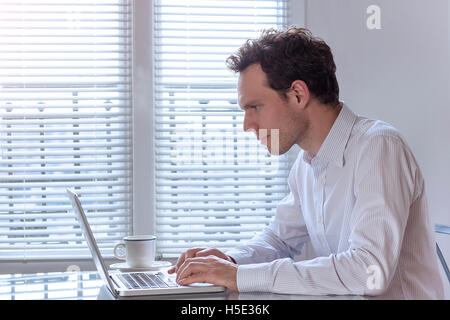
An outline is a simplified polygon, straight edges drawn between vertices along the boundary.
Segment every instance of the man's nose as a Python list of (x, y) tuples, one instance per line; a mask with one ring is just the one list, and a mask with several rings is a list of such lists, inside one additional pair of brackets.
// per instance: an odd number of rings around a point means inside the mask
[(257, 127), (255, 122), (253, 121), (252, 121), (251, 117), (246, 114), (244, 117), (243, 128), (244, 131), (246, 132), (250, 131), (255, 133), (255, 136), (257, 133)]

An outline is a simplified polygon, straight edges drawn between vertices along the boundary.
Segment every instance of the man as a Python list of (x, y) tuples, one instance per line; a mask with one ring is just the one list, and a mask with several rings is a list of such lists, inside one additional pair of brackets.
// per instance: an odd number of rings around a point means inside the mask
[[(331, 51), (325, 42), (311, 35), (308, 30), (293, 27), (284, 32), (266, 31), (258, 40), (248, 41), (236, 53), (227, 60), (229, 68), (239, 73), (238, 92), (240, 107), (245, 111), (244, 130), (253, 130), (256, 134), (265, 128), (269, 136), (265, 139), (258, 137), (271, 153), (278, 149), (281, 155), (297, 144), (302, 150), (291, 169), (288, 182), (291, 193), (280, 202), (271, 225), (246, 244), (225, 253), (213, 248), (193, 248), (182, 254), (170, 273), (177, 272), (177, 282), (186, 285), (196, 282), (207, 282), (225, 286), (234, 291), (262, 291), (280, 293), (318, 295), (329, 294), (381, 295), (386, 298), (420, 299), (424, 298), (443, 299), (443, 285), (440, 277), (431, 226), (428, 215), (424, 182), (420, 169), (411, 151), (398, 131), (384, 122), (368, 119), (354, 113), (339, 100), (339, 89), (335, 74), (336, 69)], [(294, 261), (306, 242), (311, 242), (317, 257), (311, 260)], [(279, 139), (277, 147), (269, 138), (274, 129), (278, 129)]]

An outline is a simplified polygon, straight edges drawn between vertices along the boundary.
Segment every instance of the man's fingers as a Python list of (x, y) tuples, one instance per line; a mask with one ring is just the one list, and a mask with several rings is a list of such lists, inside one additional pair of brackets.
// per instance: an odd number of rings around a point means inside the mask
[(196, 257), (202, 257), (210, 255), (209, 252), (212, 251), (208, 248), (206, 248), (197, 252), (196, 253)]
[(180, 269), (187, 259), (193, 259), (191, 258), (201, 257), (216, 256), (216, 257), (230, 261), (234, 263), (234, 261), (232, 260), (220, 250), (215, 248), (210, 248), (198, 247), (196, 248), (192, 248), (187, 250), (186, 252), (182, 253), (177, 261), (176, 265), (169, 269), (168, 272), (169, 274), (178, 273)]
[(174, 266), (167, 270), (168, 273), (171, 274), (175, 272), (176, 268), (176, 266)]
[[(185, 261), (180, 267), (177, 271), (176, 281), (177, 281), (187, 276), (191, 273), (198, 272), (203, 272), (212, 267), (212, 263), (217, 260), (215, 259), (217, 258), (210, 256), (206, 257), (197, 257), (186, 259)], [(203, 269), (198, 269), (201, 267)]]
[(225, 256), (220, 250), (213, 248), (206, 248), (202, 250), (197, 252), (196, 255), (198, 257), (215, 256), (219, 257), (220, 258), (224, 258)]
[(187, 258), (177, 271), (176, 282), (181, 285), (188, 285), (197, 282), (205, 282), (224, 286), (234, 291), (238, 291), (236, 279), (237, 269), (237, 265), (227, 260), (222, 259), (215, 256), (209, 256), (205, 257), (201, 257)]
[(196, 256), (198, 254), (196, 253), (205, 249), (203, 248), (192, 248), (194, 249), (190, 249), (186, 251), (186, 259), (188, 258), (192, 258)]
[(215, 248), (204, 248), (204, 249), (197, 252), (195, 256), (198, 257), (216, 256), (217, 257), (235, 263), (234, 259), (233, 259), (224, 253), (220, 250)]
[(172, 272), (172, 273), (174, 272), (178, 272), (179, 267), (183, 264), (185, 260), (186, 252), (183, 252), (178, 259), (176, 264), (175, 266), (171, 268), (171, 270), (174, 269)]
[(191, 274), (190, 276), (183, 278), (179, 280), (179, 284), (185, 286), (195, 283), (212, 283), (214, 284), (210, 278), (209, 273), (194, 273), (196, 274)]
[(176, 281), (179, 282), (181, 278), (182, 279), (186, 278), (198, 273), (204, 273), (208, 271), (210, 267), (206, 261), (194, 261), (186, 260), (185, 264), (182, 265), (177, 274)]
[(196, 257), (198, 252), (203, 251), (208, 248), (204, 248), (200, 247), (201, 248), (193, 248), (189, 249), (181, 254), (175, 266), (171, 268), (168, 272), (171, 273), (178, 272), (181, 266), (185, 261), (187, 259)]

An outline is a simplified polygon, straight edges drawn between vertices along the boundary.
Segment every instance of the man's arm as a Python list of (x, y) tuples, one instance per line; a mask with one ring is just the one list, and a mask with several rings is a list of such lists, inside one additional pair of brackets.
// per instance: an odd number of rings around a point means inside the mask
[(270, 226), (266, 228), (260, 233), (244, 244), (224, 253), (218, 249), (212, 248), (193, 248), (188, 250), (180, 256), (176, 265), (167, 271), (170, 273), (177, 273), (177, 282), (182, 285), (188, 285), (197, 282), (206, 282), (224, 286), (234, 291), (238, 291), (237, 273), (239, 264), (259, 263), (276, 260), (281, 258), (290, 257), (300, 253), (303, 246), (309, 239), (297, 197), (292, 192), (278, 204), (276, 215)]
[[(200, 281), (208, 282), (226, 286), (233, 290), (237, 291), (236, 273), (237, 269), (237, 264), (261, 263), (287, 257), (292, 257), (300, 253), (304, 243), (308, 242), (309, 238), (302, 214), (295, 182), (292, 176), (297, 174), (297, 166), (295, 163), (289, 177), (288, 182), (291, 192), (278, 204), (275, 217), (271, 224), (260, 233), (244, 244), (226, 252), (226, 254), (216, 249), (210, 248), (197, 248), (191, 249), (180, 256), (176, 266), (169, 270), (169, 273), (177, 272), (177, 281), (184, 285)], [(234, 276), (234, 281), (230, 281), (231, 277), (230, 275)], [(221, 272), (216, 276), (218, 269)]]
[[(382, 293), (387, 289), (397, 267), (410, 207), (414, 205), (416, 190), (416, 166), (409, 152), (400, 140), (394, 137), (374, 137), (362, 152), (355, 173), (354, 195), (356, 200), (353, 210), (351, 224), (350, 247), (347, 251), (306, 261), (294, 262), (290, 259), (280, 259), (269, 263), (245, 265), (239, 266), (237, 274), (238, 291), (266, 291), (282, 293), (318, 295), (329, 294), (340, 294), (377, 295)], [(377, 277), (376, 281), (370, 282), (372, 276)]]
[(299, 174), (299, 164), (302, 159), (301, 153), (293, 165), (288, 178), (288, 185), (290, 193), (280, 201), (277, 207), (275, 216), (270, 225), (259, 234), (249, 241), (231, 250), (227, 251), (227, 254), (232, 257), (239, 264), (261, 263), (289, 257), (293, 257), (300, 254), (303, 248), (304, 244), (310, 241), (307, 228), (303, 217), (296, 179)]

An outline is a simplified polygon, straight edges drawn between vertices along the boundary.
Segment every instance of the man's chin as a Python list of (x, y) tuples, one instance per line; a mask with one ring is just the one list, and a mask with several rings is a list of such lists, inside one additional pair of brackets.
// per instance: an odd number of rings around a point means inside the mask
[(289, 151), (292, 147), (293, 145), (289, 146), (291, 147), (283, 146), (285, 147), (279, 146), (275, 147), (277, 148), (271, 148), (273, 147), (269, 144), (270, 145), (266, 146), (267, 149), (270, 154), (274, 156), (280, 156), (284, 154)]
[(266, 146), (266, 147), (268, 151), (271, 155), (278, 156), (283, 154), (287, 151), (280, 150), (277, 148), (271, 148), (271, 146)]
[(270, 135), (268, 136), (260, 139), (260, 143), (266, 147), (268, 151), (271, 155), (281, 155), (287, 152), (290, 148), (281, 148), (281, 145), (280, 147), (279, 142), (277, 143), (278, 145), (273, 148), (272, 147), (272, 142), (273, 142)]

